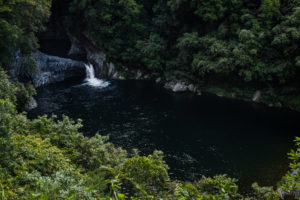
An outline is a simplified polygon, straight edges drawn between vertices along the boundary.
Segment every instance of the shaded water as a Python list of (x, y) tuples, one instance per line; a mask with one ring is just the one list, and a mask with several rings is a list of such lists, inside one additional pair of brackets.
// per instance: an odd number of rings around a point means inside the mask
[(83, 119), (84, 127), (81, 131), (88, 136), (92, 136), (98, 131), (103, 135), (109, 135), (111, 142), (128, 150), (136, 147), (144, 154), (152, 153), (154, 149), (162, 150), (165, 154), (165, 159), (170, 167), (171, 177), (187, 180), (193, 180), (199, 178), (203, 175), (227, 174), (240, 180), (240, 185), (244, 190), (254, 181), (264, 185), (274, 185), (287, 170), (288, 166), (287, 154), (293, 146), (293, 138), (300, 133), (300, 114), (282, 109), (276, 109), (254, 104), (220, 98), (210, 95), (197, 96), (193, 94), (175, 94), (167, 91), (152, 82), (138, 81), (110, 81), (110, 85), (105, 88), (91, 87), (87, 85), (82, 85), (82, 79), (39, 88), (37, 99), (39, 108), (29, 113), (32, 118), (46, 113), (65, 114), (75, 119), (79, 118)]

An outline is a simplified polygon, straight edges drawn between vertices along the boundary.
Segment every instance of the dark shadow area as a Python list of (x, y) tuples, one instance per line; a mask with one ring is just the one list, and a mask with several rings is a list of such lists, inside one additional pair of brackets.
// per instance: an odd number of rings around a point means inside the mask
[(68, 8), (69, 6), (70, 0), (53, 0), (52, 5), (51, 12), (51, 16), (46, 26), (46, 31), (38, 34), (38, 37), (40, 46), (39, 50), (44, 53), (50, 55), (57, 56), (65, 58), (69, 58), (77, 60), (86, 60), (86, 54), (69, 56), (68, 53), (71, 48), (72, 44), (68, 35), (67, 30), (64, 23), (65, 19), (69, 12)]
[(68, 53), (71, 47), (71, 42), (67, 39), (42, 39), (38, 42), (40, 42), (40, 46), (39, 50), (44, 53), (50, 55), (62, 57), (67, 58), (69, 58)]

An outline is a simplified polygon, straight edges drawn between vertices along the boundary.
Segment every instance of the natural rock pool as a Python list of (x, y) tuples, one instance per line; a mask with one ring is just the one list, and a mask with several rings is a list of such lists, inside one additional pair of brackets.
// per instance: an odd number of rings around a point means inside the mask
[(81, 131), (87, 136), (93, 136), (97, 131), (103, 135), (109, 135), (111, 142), (128, 150), (138, 148), (142, 154), (152, 153), (156, 149), (163, 151), (172, 176), (183, 180), (194, 180), (204, 175), (211, 176), (217, 174), (227, 174), (240, 180), (239, 184), (244, 191), (255, 181), (263, 185), (271, 185), (276, 186), (276, 182), (285, 174), (288, 169), (287, 154), (293, 146), (293, 138), (300, 133), (300, 113), (293, 112), (283, 109), (269, 108), (261, 105), (226, 99), (210, 95), (178, 94), (167, 91), (155, 83), (146, 81), (109, 81), (110, 85), (105, 88), (92, 87), (87, 84), (82, 84), (82, 79), (70, 81), (47, 86), (38, 89), (37, 101), (40, 107), (28, 113), (31, 118), (41, 115), (54, 113), (58, 115), (65, 114), (74, 119), (82, 118), (84, 127)]

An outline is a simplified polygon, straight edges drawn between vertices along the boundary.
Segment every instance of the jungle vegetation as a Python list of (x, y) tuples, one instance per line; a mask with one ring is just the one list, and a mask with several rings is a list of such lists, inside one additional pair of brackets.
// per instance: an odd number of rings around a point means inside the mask
[[(289, 0), (282, 2), (275, 0), (252, 1), (248, 0), (171, 0), (167, 1), (119, 0), (73, 0), (70, 5), (70, 14), (66, 19), (69, 28), (75, 31), (88, 30), (97, 43), (109, 56), (112, 61), (136, 68), (158, 72), (168, 77), (183, 77), (198, 84), (208, 84), (213, 80), (214, 84), (230, 76), (233, 82), (248, 86), (269, 86), (275, 90), (285, 88), (293, 101), (298, 98), (297, 88), (300, 63), (299, 52), (299, 22), (300, 9), (298, 0)], [(101, 199), (105, 200), (138, 199), (196, 199), (207, 200), (244, 199), (280, 199), (275, 187), (260, 187), (256, 182), (252, 186), (253, 190), (251, 194), (243, 195), (238, 192), (237, 180), (224, 175), (217, 175), (213, 177), (202, 177), (199, 181), (189, 182), (173, 180), (169, 177), (167, 164), (163, 161), (163, 153), (157, 150), (150, 155), (139, 155), (138, 150), (128, 152), (111, 144), (107, 138), (97, 133), (92, 137), (84, 137), (80, 130), (82, 126), (80, 119), (75, 121), (65, 116), (42, 116), (32, 120), (27, 118), (26, 113), (22, 112), (23, 106), (35, 92), (32, 86), (23, 84), (9, 78), (6, 71), (1, 68), (0, 73), (0, 199), (6, 200), (33, 199)], [(18, 51), (23, 55), (29, 55), (32, 49), (39, 47), (36, 32), (44, 30), (43, 24), (50, 16), (51, 0), (0, 0), (0, 65), (8, 71), (13, 65), (14, 52)], [(285, 191), (289, 192), (300, 188), (300, 178), (299, 174), (300, 168), (300, 138), (296, 138), (296, 149), (289, 153), (291, 169), (278, 185)], [(30, 63), (25, 59), (23, 64), (26, 68)], [(75, 18), (79, 26), (74, 26)]]
[(234, 92), (233, 96), (250, 99), (256, 90), (260, 90), (264, 93), (262, 101), (268, 103), (274, 101), (296, 110), (300, 111), (300, 76), (300, 0), (287, 0), (283, 1), (277, 0), (72, 0), (69, 7), (70, 13), (66, 20), (66, 25), (73, 34), (87, 32), (102, 51), (106, 53), (111, 61), (121, 68), (123, 66), (148, 72), (158, 73), (167, 79), (182, 79), (197, 86), (203, 90), (229, 97)]
[[(8, 80), (6, 73), (1, 69), (0, 74), (0, 175), (0, 199), (6, 200), (35, 199), (101, 199), (106, 200), (145, 199), (218, 200), (233, 199), (264, 200), (279, 200), (279, 195), (275, 187), (261, 187), (256, 183), (252, 184), (253, 191), (249, 194), (243, 195), (238, 192), (237, 180), (224, 175), (217, 175), (211, 178), (203, 176), (199, 181), (187, 182), (171, 179), (168, 173), (168, 167), (163, 158), (163, 152), (155, 151), (150, 155), (139, 155), (138, 149), (131, 152), (115, 147), (112, 143), (108, 142), (108, 138), (97, 133), (92, 137), (84, 137), (80, 130), (82, 126), (81, 120), (74, 121), (66, 116), (59, 118), (55, 115), (49, 116), (42, 116), (32, 120), (28, 119), (25, 113), (17, 112), (18, 87)], [(297, 149), (290, 152), (291, 164), (291, 171), (286, 174), (278, 185), (286, 192), (295, 191), (300, 188), (300, 176), (298, 172), (300, 168), (300, 138), (296, 138)]]

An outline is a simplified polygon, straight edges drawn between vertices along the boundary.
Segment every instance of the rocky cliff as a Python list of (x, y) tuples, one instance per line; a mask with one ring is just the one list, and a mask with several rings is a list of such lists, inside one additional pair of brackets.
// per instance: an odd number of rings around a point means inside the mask
[(59, 82), (72, 77), (81, 77), (85, 76), (85, 67), (84, 62), (77, 61), (70, 59), (47, 55), (38, 51), (32, 53), (32, 57), (35, 61), (37, 65), (37, 72), (33, 74), (31, 74), (32, 81), (35, 87), (40, 87), (40, 86), (52, 83)]

